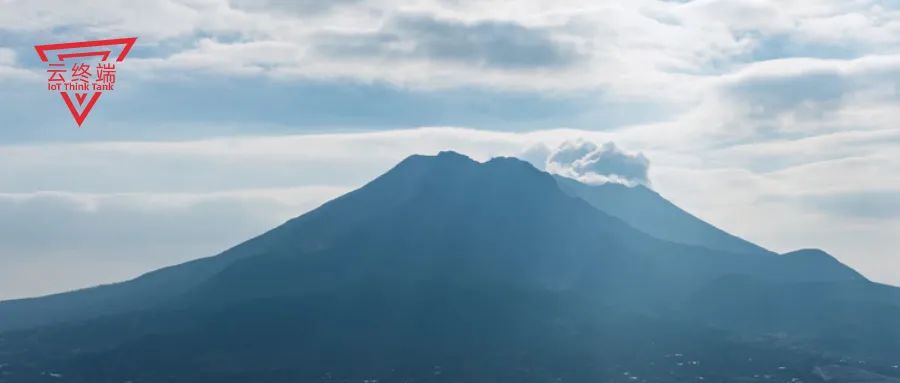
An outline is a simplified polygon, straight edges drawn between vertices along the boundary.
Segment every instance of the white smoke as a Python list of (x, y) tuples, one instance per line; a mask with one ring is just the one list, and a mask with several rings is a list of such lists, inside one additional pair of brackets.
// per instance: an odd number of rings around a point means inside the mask
[[(608, 142), (601, 145), (582, 139), (577, 139), (564, 142), (554, 149), (550, 149), (542, 168), (550, 172), (591, 184), (601, 184), (611, 182), (631, 186), (642, 185), (649, 186), (650, 182), (648, 177), (649, 167), (649, 160), (641, 153), (633, 153), (622, 150), (612, 142)], [(527, 151), (534, 154), (541, 151), (533, 148)]]

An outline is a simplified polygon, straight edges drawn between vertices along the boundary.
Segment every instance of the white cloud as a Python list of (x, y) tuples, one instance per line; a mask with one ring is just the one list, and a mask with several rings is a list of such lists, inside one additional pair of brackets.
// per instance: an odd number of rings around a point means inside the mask
[(41, 77), (36, 73), (18, 65), (16, 52), (9, 48), (0, 47), (0, 80), (8, 81), (19, 81), (32, 82), (37, 80)]
[[(203, 192), (248, 188), (262, 188), (315, 184), (359, 186), (409, 155), (417, 153), (436, 153), (442, 150), (458, 150), (481, 160), (500, 155), (518, 155), (524, 148), (539, 142), (555, 145), (571, 137), (585, 137), (593, 139), (604, 134), (573, 130), (552, 130), (521, 134), (457, 128), (424, 128), (375, 132), (220, 138), (189, 141), (125, 142), (103, 142), (76, 144), (44, 144), (0, 146), (0, 161), (15, 161), (16, 166), (0, 168), (0, 191), (27, 192), (46, 190), (67, 190), (102, 193), (115, 192), (168, 191)], [(103, 174), (105, 177), (84, 177), (83, 174)]]
[(900, 117), (900, 55), (872, 55), (851, 59), (790, 58), (755, 62), (731, 73), (719, 76), (709, 83), (709, 87), (693, 106), (673, 120), (646, 125), (625, 127), (617, 133), (629, 140), (648, 142), (653, 147), (679, 147), (686, 151), (707, 151), (734, 145), (753, 144), (767, 144), (779, 141), (799, 143), (798, 139), (831, 136), (864, 134), (868, 131), (885, 133), (896, 129), (895, 123)]
[[(682, 106), (694, 104), (718, 79), (755, 60), (753, 55), (774, 49), (772, 39), (784, 39), (798, 46), (828, 42), (829, 47), (853, 48), (860, 55), (900, 53), (899, 12), (871, 1), (777, 1), (760, 0), (669, 2), (638, 0), (629, 2), (537, 1), (453, 1), (428, 0), (402, 3), (383, 0), (353, 0), (323, 3), (239, 0), (155, 0), (137, 5), (123, 1), (103, 2), (74, 1), (61, 4), (27, 1), (0, 2), (0, 29), (37, 34), (59, 29), (59, 39), (92, 38), (137, 34), (140, 46), (159, 48), (152, 53), (128, 60), (133, 72), (168, 78), (183, 71), (289, 79), (336, 79), (383, 83), (425, 89), (474, 86), (519, 90), (565, 91), (603, 90), (618, 97), (655, 100)], [(806, 52), (781, 52), (789, 57), (803, 56)]]
[(600, 184), (610, 182), (633, 186), (638, 184), (649, 185), (649, 161), (642, 153), (631, 153), (621, 150), (612, 142), (607, 142), (601, 145), (581, 139), (563, 142), (546, 157), (545, 167), (549, 172), (558, 174), (591, 184)]
[[(352, 1), (305, 12), (272, 12), (286, 7), (284, 3), (241, 1), (231, 4), (224, 0), (187, 1), (157, 0), (136, 6), (130, 2), (71, 2), (60, 4), (8, 0), (0, 6), (0, 24), (7, 30), (36, 32), (69, 25), (68, 33), (94, 37), (113, 34), (138, 35), (142, 44), (152, 45), (182, 38), (197, 41), (173, 53), (129, 60), (134, 68), (155, 69), (163, 76), (173, 68), (297, 78), (346, 78), (419, 87), (438, 87), (476, 85), (534, 89), (578, 89), (602, 87), (635, 95), (663, 90), (683, 95), (692, 78), (682, 73), (704, 71), (717, 62), (726, 62), (752, 48), (751, 38), (737, 37), (728, 22), (748, 19), (745, 12), (718, 13), (724, 23), (712, 25), (697, 17), (698, 10), (676, 4), (643, 0), (624, 5), (620, 3), (547, 2), (529, 1), (512, 4), (496, 1), (467, 1), (459, 2), (425, 1), (402, 4), (385, 1)], [(310, 2), (294, 3), (295, 7), (310, 9)], [(552, 58), (554, 65), (538, 65)]]
[(16, 54), (12, 49), (6, 48), (0, 48), (0, 65), (11, 65), (15, 64), (16, 58)]

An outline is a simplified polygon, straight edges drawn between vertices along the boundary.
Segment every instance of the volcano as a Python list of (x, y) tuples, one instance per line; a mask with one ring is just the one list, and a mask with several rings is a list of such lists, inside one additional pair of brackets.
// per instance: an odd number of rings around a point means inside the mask
[(900, 357), (900, 289), (873, 283), (821, 250), (803, 250), (780, 255), (718, 229), (683, 211), (648, 188), (584, 184), (547, 174), (516, 158), (496, 158), (482, 163), (450, 151), (433, 156), (412, 155), (370, 183), (217, 255), (154, 271), (127, 282), (44, 297), (0, 302), (0, 382), (586, 382), (609, 381), (641, 382), (852, 381), (860, 376), (897, 382)]

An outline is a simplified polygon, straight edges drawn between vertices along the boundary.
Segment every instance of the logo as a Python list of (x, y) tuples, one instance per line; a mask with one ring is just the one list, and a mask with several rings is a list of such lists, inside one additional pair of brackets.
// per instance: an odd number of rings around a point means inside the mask
[(58, 92), (78, 126), (80, 127), (103, 93), (114, 91), (116, 80), (116, 64), (123, 61), (133, 46), (137, 37), (40, 45), (36, 45), (35, 49), (41, 60), (48, 65), (47, 90), (54, 92)]

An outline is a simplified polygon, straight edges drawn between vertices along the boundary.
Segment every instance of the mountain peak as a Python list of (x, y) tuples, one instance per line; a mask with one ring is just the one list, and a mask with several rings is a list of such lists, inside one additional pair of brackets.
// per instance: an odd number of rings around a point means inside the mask
[(819, 257), (832, 258), (834, 257), (823, 250), (815, 248), (805, 248), (782, 254), (784, 256), (794, 256), (815, 257)]
[(393, 183), (399, 182), (416, 184), (427, 180), (445, 185), (466, 180), (472, 177), (481, 179), (480, 183), (484, 185), (499, 183), (512, 187), (517, 183), (524, 183), (533, 187), (540, 185), (542, 190), (550, 187), (556, 191), (555, 182), (550, 175), (536, 168), (528, 162), (512, 157), (494, 157), (485, 162), (479, 162), (463, 154), (453, 151), (442, 151), (435, 155), (429, 155), (415, 154), (408, 157), (377, 180)]
[(824, 251), (819, 249), (808, 248), (794, 251), (782, 254), (785, 260), (785, 267), (794, 267), (798, 270), (803, 270), (814, 279), (831, 280), (866, 280), (866, 278), (853, 269), (842, 263), (838, 259)]
[(518, 158), (506, 156), (498, 156), (490, 159), (487, 163), (513, 163), (518, 164), (527, 165), (530, 167), (534, 167), (529, 162), (522, 160)]
[(415, 154), (409, 156), (396, 165), (394, 169), (396, 169), (413, 164), (433, 164), (438, 163), (447, 164), (472, 165), (479, 163), (467, 156), (454, 151), (441, 151), (435, 155)]
[(466, 155), (460, 153), (455, 151), (449, 150), (445, 150), (447, 151), (441, 151), (434, 157), (441, 158), (451, 158), (464, 159), (471, 160), (471, 158)]

